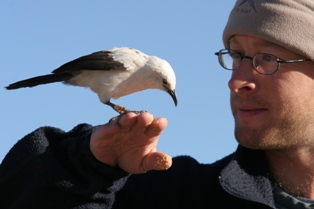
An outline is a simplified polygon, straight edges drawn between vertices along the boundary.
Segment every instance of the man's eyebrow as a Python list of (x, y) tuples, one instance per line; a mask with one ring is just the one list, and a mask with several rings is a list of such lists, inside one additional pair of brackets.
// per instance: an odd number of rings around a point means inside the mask
[[(253, 45), (254, 46), (272, 47), (280, 49), (285, 48), (281, 46), (272, 42), (266, 40), (260, 39), (259, 40), (254, 42)], [(236, 38), (236, 36), (235, 38), (234, 36), (230, 38), (229, 43), (230, 44), (234, 44), (238, 45), (239, 44)]]
[(235, 38), (234, 37), (233, 35), (229, 40), (229, 45), (232, 43), (237, 44), (237, 42)]

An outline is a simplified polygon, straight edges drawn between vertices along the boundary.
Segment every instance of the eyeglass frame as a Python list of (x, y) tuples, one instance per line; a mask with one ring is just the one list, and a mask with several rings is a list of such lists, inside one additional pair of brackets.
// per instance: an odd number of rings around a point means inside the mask
[[(280, 59), (276, 56), (271, 54), (265, 53), (258, 53), (256, 54), (252, 57), (244, 55), (241, 53), (235, 50), (227, 49), (222, 49), (215, 53), (218, 57), (219, 64), (225, 69), (228, 70), (238, 70), (236, 69), (232, 69), (224, 67), (225, 66), (221, 63), (224, 63), (221, 58), (223, 54), (222, 53), (223, 51), (227, 51), (230, 55), (230, 52), (235, 52), (239, 55), (241, 59), (239, 63), (240, 64), (244, 58), (251, 59), (252, 61), (252, 65), (255, 71), (260, 74), (265, 75), (270, 75), (275, 73), (279, 68), (281, 63), (296, 63), (300, 62), (311, 61), (311, 59), (300, 59), (284, 60)], [(264, 55), (269, 55), (275, 58), (276, 58), (277, 63), (277, 67), (273, 72), (269, 73), (263, 73), (258, 71), (257, 68), (255, 61), (256, 56), (261, 54)]]

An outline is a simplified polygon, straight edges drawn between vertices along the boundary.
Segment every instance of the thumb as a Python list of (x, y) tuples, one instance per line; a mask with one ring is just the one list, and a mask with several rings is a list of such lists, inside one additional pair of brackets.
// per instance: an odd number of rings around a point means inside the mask
[(171, 167), (172, 163), (172, 159), (168, 154), (160, 152), (153, 152), (149, 154), (143, 159), (142, 166), (143, 171), (146, 172), (150, 170), (166, 170)]

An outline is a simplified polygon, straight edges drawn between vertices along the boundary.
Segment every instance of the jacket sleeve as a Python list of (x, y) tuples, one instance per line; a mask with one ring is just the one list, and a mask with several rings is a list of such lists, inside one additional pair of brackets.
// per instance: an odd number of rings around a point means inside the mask
[(121, 169), (108, 166), (98, 161), (92, 154), (89, 148), (89, 142), (92, 131), (94, 127), (86, 124), (82, 124), (77, 126), (69, 132), (65, 132), (59, 129), (50, 127), (43, 127), (38, 129), (21, 139), (9, 152), (3, 160), (0, 166), (0, 208), (30, 208), (34, 209), (39, 208), (98, 208), (111, 208), (115, 198), (115, 193), (121, 189), (125, 183), (129, 175)]

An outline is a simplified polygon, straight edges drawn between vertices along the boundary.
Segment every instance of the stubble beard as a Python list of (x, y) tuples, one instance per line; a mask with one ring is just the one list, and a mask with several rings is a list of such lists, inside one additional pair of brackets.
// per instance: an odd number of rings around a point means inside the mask
[(251, 149), (266, 150), (280, 150), (292, 148), (298, 146), (302, 146), (312, 144), (314, 143), (312, 139), (311, 139), (314, 135), (308, 133), (308, 129), (312, 130), (314, 126), (313, 117), (306, 113), (298, 110), (296, 111), (289, 111), (293, 109), (291, 109), (286, 107), (282, 114), (274, 116), (268, 120), (264, 122), (259, 128), (241, 127), (237, 126), (236, 116), (235, 118), (235, 136), (237, 141), (243, 146)]

